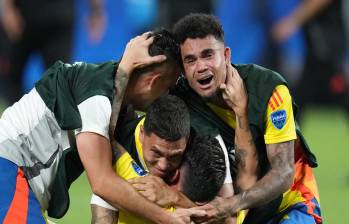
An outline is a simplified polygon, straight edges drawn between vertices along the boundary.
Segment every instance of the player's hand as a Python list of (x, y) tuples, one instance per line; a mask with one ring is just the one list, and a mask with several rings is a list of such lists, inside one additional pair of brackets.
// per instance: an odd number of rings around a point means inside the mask
[(246, 91), (244, 85), (243, 81), (240, 76), (237, 70), (229, 63), (228, 62), (227, 69), (227, 75), (225, 83), (221, 84), (220, 88), (222, 92), (222, 96), (225, 101), (230, 108), (234, 111), (237, 116), (242, 116), (247, 114), (247, 103), (248, 99)]
[(220, 197), (216, 197), (214, 200), (207, 204), (196, 208), (202, 209), (206, 211), (206, 218), (205, 216), (203, 220), (201, 217), (201, 221), (198, 221), (198, 223), (210, 224), (213, 223), (226, 223), (226, 220), (230, 220), (231, 214), (235, 213), (236, 212), (234, 208), (236, 207), (237, 200), (235, 200), (234, 196), (228, 200), (224, 198)]
[(124, 53), (119, 65), (127, 74), (131, 75), (132, 71), (135, 69), (144, 67), (151, 64), (163, 62), (163, 61), (167, 59), (165, 55), (150, 56), (148, 52), (149, 47), (153, 42), (154, 38), (155, 37), (151, 36), (151, 32), (147, 32), (130, 40), (126, 46)]
[(160, 178), (156, 176), (150, 175), (145, 176), (128, 180), (136, 190), (146, 198), (151, 201), (163, 207), (165, 206), (169, 206), (174, 204), (176, 200), (178, 192), (172, 189)]
[(193, 223), (192, 220), (195, 219), (204, 219), (207, 215), (206, 211), (197, 207), (193, 207), (195, 208), (183, 209), (180, 208), (175, 210), (172, 214), (175, 220), (174, 222), (167, 222), (169, 223), (188, 224)]

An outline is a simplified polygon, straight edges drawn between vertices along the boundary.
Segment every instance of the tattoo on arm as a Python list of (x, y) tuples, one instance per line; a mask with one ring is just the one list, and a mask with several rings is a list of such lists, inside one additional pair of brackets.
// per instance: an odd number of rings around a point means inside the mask
[(118, 212), (116, 211), (101, 207), (97, 205), (91, 204), (91, 209), (92, 217), (91, 224), (113, 224), (117, 223), (117, 214)]
[(281, 194), (288, 190), (293, 181), (294, 169), (294, 141), (280, 143), (267, 145), (267, 153), (271, 168), (266, 175), (259, 180), (255, 185), (243, 193), (241, 199), (241, 203), (242, 209), (249, 208), (261, 205), (266, 203), (272, 200)]
[(244, 169), (246, 166), (246, 150), (242, 148), (237, 147), (236, 143), (235, 145), (236, 153), (235, 152), (235, 157), (237, 165), (239, 169), (240, 171), (240, 169)]
[(114, 132), (119, 114), (125, 92), (126, 89), (128, 84), (129, 78), (128, 74), (119, 66), (116, 73), (114, 87), (115, 85), (115, 95), (113, 99), (112, 108), (111, 119), (110, 117), (109, 133), (110, 138), (111, 140), (114, 136)]
[(238, 191), (246, 189), (252, 186), (255, 182), (257, 178), (258, 157), (254, 141), (253, 140), (251, 131), (249, 125), (248, 117), (246, 116), (236, 116), (237, 123), (235, 131), (235, 152), (236, 160), (238, 171), (235, 183), (236, 190)]

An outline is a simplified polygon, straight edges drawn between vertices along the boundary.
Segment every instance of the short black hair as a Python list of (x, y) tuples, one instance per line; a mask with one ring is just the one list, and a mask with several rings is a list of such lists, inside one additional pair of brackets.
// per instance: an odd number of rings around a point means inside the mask
[(225, 157), (222, 149), (217, 139), (206, 135), (197, 135), (192, 137), (185, 153), (182, 165), (184, 168), (183, 179), (181, 182), (182, 191), (189, 199), (195, 202), (207, 202), (212, 200), (218, 193), (224, 182), (226, 174), (226, 170)]
[(168, 141), (176, 141), (184, 137), (189, 137), (190, 131), (190, 117), (189, 112), (186, 105), (183, 100), (176, 96), (172, 95), (165, 95), (156, 99), (150, 106), (147, 111), (144, 123), (145, 134), (149, 135), (152, 133), (156, 134), (159, 137)]
[(149, 65), (143, 68), (138, 69), (137, 68), (135, 72), (140, 75), (152, 70), (164, 64), (168, 64), (168, 65), (180, 67), (181, 66), (180, 51), (179, 44), (172, 33), (166, 29), (162, 28), (160, 28), (150, 33), (149, 37), (154, 37), (153, 43), (149, 46), (149, 48), (148, 52), (150, 56), (165, 55), (167, 60), (162, 63), (154, 64)]
[(173, 32), (177, 40), (180, 44), (184, 43), (186, 39), (191, 38), (191, 39), (200, 38), (204, 38), (209, 35), (213, 35), (218, 41), (224, 42), (224, 32), (222, 26), (216, 17), (210, 14), (198, 13), (192, 13), (182, 18), (175, 24), (173, 28)]

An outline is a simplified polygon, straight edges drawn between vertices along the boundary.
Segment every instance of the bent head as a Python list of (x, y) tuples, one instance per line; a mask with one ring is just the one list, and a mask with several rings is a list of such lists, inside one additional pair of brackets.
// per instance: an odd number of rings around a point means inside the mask
[(144, 159), (147, 166), (151, 174), (163, 178), (165, 181), (173, 177), (182, 161), (183, 154), (184, 154), (190, 132), (190, 119), (188, 110), (184, 102), (178, 97), (170, 95), (166, 95), (157, 99), (150, 105), (145, 118), (144, 124), (141, 128), (140, 135), (140, 139), (142, 144)]
[(177, 189), (181, 191), (190, 199), (195, 202), (205, 203), (212, 200), (217, 195), (223, 184), (226, 173), (226, 165), (223, 151), (217, 139), (209, 136), (198, 136), (193, 137), (187, 148), (180, 170), (180, 177), (178, 182)]
[(184, 17), (177, 22), (174, 26), (173, 31), (180, 46), (181, 57), (185, 75), (191, 88), (202, 97), (207, 98), (213, 98), (219, 91), (219, 86), (226, 81), (226, 67), (230, 62), (231, 53), (229, 48), (224, 46), (224, 32), (220, 23), (213, 15), (195, 13)]
[(180, 74), (180, 59), (179, 46), (170, 32), (164, 29), (154, 32), (149, 36), (154, 36), (154, 41), (149, 47), (149, 56), (166, 55), (166, 59), (164, 62), (150, 65), (144, 68), (138, 69), (133, 72), (129, 85), (128, 93), (132, 95), (129, 100), (137, 110), (145, 111), (152, 101), (168, 92), (169, 88), (175, 84)]

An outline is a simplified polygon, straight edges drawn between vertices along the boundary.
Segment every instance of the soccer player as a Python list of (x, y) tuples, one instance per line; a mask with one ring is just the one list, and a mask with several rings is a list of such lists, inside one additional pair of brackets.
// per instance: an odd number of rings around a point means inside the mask
[[(156, 223), (187, 223), (193, 211), (178, 216), (174, 213), (166, 213), (158, 206), (145, 199), (125, 181), (116, 175), (112, 166), (112, 153), (109, 138), (109, 125), (111, 117), (111, 104), (122, 107), (131, 104), (137, 109), (143, 110), (157, 97), (167, 92), (169, 87), (174, 84), (178, 77), (178, 46), (169, 32), (164, 30), (153, 33), (146, 33), (131, 40), (127, 45), (122, 58), (118, 63), (112, 61), (100, 64), (89, 64), (85, 63), (65, 64), (59, 61), (46, 71), (42, 79), (38, 81), (33, 89), (14, 105), (6, 109), (0, 120), (0, 178), (1, 182), (0, 191), (0, 223), (46, 223), (41, 212), (48, 210), (51, 217), (62, 217), (69, 207), (69, 197), (61, 197), (57, 192), (68, 194), (68, 189), (71, 183), (85, 169), (93, 192), (102, 197), (115, 206), (135, 213)], [(57, 180), (62, 180), (60, 184), (53, 184)], [(75, 137), (77, 148), (74, 147)], [(200, 215), (205, 212), (195, 212)]]
[[(122, 125), (127, 128), (125, 135), (117, 135), (124, 138), (117, 140), (126, 146), (125, 151), (121, 145), (115, 146), (117, 160), (115, 166), (116, 173), (125, 179), (148, 175), (147, 180), (141, 178), (130, 181), (136, 189), (141, 191), (144, 196), (152, 195), (156, 187), (168, 188), (162, 193), (167, 196), (162, 198), (161, 206), (168, 208), (175, 206), (192, 207), (196, 205), (192, 201), (199, 202), (203, 203), (213, 199), (221, 188), (227, 176), (226, 171), (227, 167), (225, 163), (227, 156), (223, 152), (218, 142), (215, 138), (207, 136), (197, 136), (192, 133), (187, 147), (186, 145), (190, 132), (190, 123), (189, 114), (184, 102), (177, 97), (169, 95), (158, 98), (152, 103), (145, 117), (130, 121), (136, 128), (131, 128), (131, 125)], [(92, 207), (92, 223), (115, 223), (114, 216), (110, 210), (116, 210), (96, 196), (93, 196), (91, 201)], [(145, 221), (120, 209), (119, 216), (119, 223), (144, 223)], [(180, 201), (185, 199), (181, 198), (179, 191), (183, 192), (191, 201)], [(148, 179), (152, 179), (150, 188), (145, 188), (139, 183), (149, 183)], [(165, 183), (166, 182), (175, 190), (170, 190)], [(232, 187), (231, 180), (228, 184)], [(130, 131), (135, 134), (126, 133)]]
[[(228, 148), (235, 147), (238, 170), (235, 182), (240, 189), (238, 194), (228, 199), (214, 201), (205, 207), (212, 217), (218, 217), (231, 215), (243, 209), (260, 207), (259, 209), (265, 208), (262, 214), (256, 215), (254, 208), (249, 213), (252, 222), (247, 216), (246, 223), (321, 223), (318, 191), (312, 169), (317, 166), (316, 158), (311, 152), (294, 120), (296, 111), (285, 80), (275, 72), (259, 66), (251, 64), (242, 65), (230, 64), (231, 54), (229, 47), (224, 45), (224, 33), (221, 25), (218, 20), (211, 15), (203, 14), (191, 14), (179, 20), (174, 26), (173, 32), (180, 43), (181, 56), (185, 77), (180, 79), (174, 92), (185, 100), (192, 116), (192, 126), (198, 130), (218, 130)], [(245, 148), (237, 145), (237, 129), (253, 132), (249, 143), (255, 145), (259, 156), (258, 173), (260, 178), (256, 184), (250, 168), (253, 167), (253, 157)], [(242, 84), (246, 89), (247, 97), (240, 97), (236, 92), (236, 86)], [(260, 206), (272, 201), (266, 208)]]

